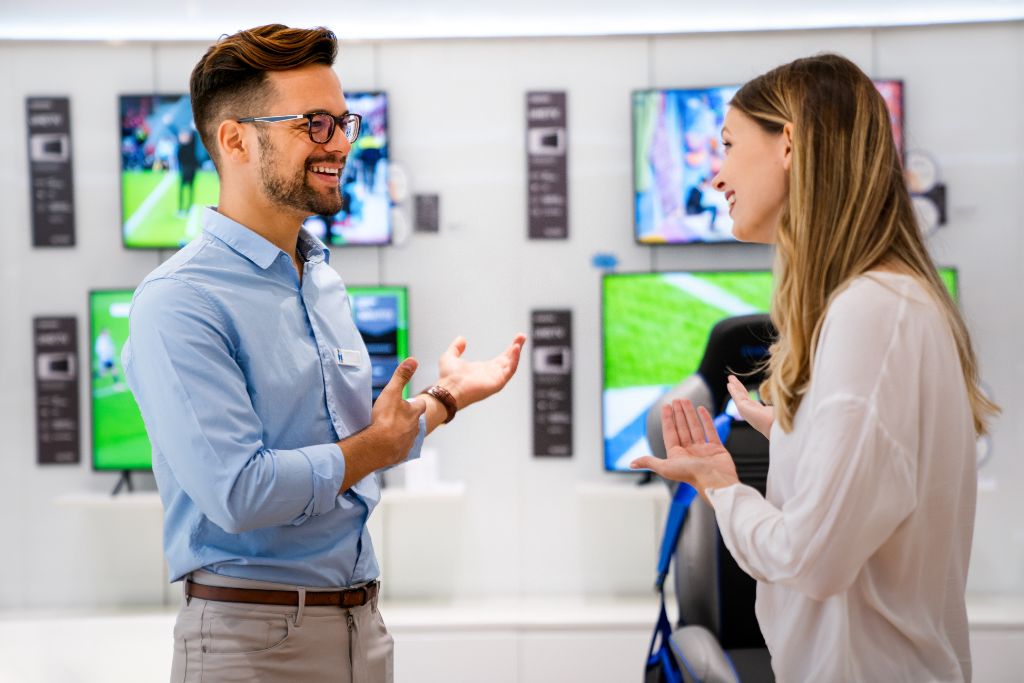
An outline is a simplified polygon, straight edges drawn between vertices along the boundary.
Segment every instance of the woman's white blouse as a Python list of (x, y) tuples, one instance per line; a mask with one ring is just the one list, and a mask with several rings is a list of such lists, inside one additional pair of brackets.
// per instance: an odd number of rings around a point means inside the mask
[(767, 497), (742, 484), (708, 491), (725, 543), (742, 568), (758, 581), (756, 611), (778, 681), (884, 683), (971, 680), (965, 589), (976, 502), (975, 436), (970, 405), (953, 336), (938, 304), (916, 280), (906, 275), (874, 272), (854, 280), (830, 305), (813, 362), (811, 383), (787, 435), (776, 423), (771, 432)]

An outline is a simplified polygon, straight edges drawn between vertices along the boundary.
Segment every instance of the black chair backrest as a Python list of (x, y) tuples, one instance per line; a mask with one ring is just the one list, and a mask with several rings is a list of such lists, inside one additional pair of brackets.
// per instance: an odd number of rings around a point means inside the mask
[(764, 377), (764, 372), (753, 372), (767, 359), (769, 346), (776, 336), (776, 331), (767, 314), (753, 314), (723, 319), (712, 328), (697, 372), (702, 376), (711, 391), (714, 403), (714, 414), (721, 414), (730, 398), (725, 384), (729, 374), (738, 374), (747, 386), (760, 384)]
[[(676, 584), (681, 619), (688, 623), (703, 625), (715, 633), (724, 649), (763, 648), (764, 643), (754, 612), (756, 582), (737, 565), (717, 532), (713, 511), (698, 498), (685, 526), (676, 553)], [(767, 357), (768, 349), (777, 332), (766, 314), (756, 314), (728, 318), (719, 322), (711, 331), (698, 372), (711, 394), (714, 415), (724, 411), (730, 398), (726, 386), (728, 374), (736, 374), (748, 386), (758, 386), (765, 374), (758, 370)], [(748, 424), (738, 421), (733, 424), (725, 445), (734, 459), (741, 482), (765, 493), (768, 464), (768, 441)]]

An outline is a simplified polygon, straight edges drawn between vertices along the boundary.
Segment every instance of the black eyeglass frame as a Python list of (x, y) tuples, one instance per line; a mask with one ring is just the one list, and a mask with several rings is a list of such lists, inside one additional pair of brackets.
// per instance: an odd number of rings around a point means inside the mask
[[(312, 113), (271, 116), (246, 117), (235, 120), (239, 123), (248, 123), (265, 122), (272, 123), (307, 119), (307, 132), (311, 141), (315, 144), (326, 144), (333, 138), (336, 128), (340, 126), (343, 134), (349, 121), (355, 121), (355, 128), (352, 136), (345, 136), (349, 143), (353, 144), (358, 138), (361, 131), (362, 115), (348, 112), (339, 116), (335, 116), (327, 112), (310, 112)], [(314, 117), (324, 117), (329, 120), (326, 136), (323, 140), (318, 140), (314, 137), (313, 130)]]

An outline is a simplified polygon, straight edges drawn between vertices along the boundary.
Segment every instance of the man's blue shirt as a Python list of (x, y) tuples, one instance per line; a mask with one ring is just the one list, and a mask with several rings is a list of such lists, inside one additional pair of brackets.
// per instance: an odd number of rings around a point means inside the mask
[[(258, 234), (210, 209), (204, 210), (204, 233), (151, 273), (135, 291), (130, 314), (130, 335), (122, 355), (127, 381), (139, 405), (153, 446), (153, 467), (164, 509), (164, 548), (173, 581), (198, 568), (233, 577), (311, 586), (347, 586), (377, 578), (379, 572), (365, 521), (381, 497), (376, 475), (370, 475), (339, 496), (345, 472), (344, 458), (337, 442), (369, 426), (371, 419), (371, 368), (366, 348), (356, 328), (344, 284), (329, 264), (329, 250), (308, 232), (300, 231), (298, 248), (305, 267), (301, 284), (291, 256)], [(418, 456), (426, 424), (421, 417), (420, 431), (409, 457)]]

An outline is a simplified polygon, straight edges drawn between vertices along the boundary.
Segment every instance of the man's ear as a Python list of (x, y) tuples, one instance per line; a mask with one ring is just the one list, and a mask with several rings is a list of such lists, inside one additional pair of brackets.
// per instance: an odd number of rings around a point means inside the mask
[(248, 161), (251, 153), (242, 124), (229, 119), (224, 119), (218, 127), (216, 140), (222, 160), (243, 164)]
[(791, 168), (792, 164), (792, 142), (793, 126), (791, 122), (787, 122), (784, 126), (781, 136), (782, 154), (783, 152), (782, 163), (783, 169), (788, 172)]

